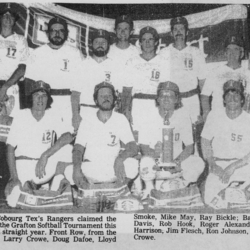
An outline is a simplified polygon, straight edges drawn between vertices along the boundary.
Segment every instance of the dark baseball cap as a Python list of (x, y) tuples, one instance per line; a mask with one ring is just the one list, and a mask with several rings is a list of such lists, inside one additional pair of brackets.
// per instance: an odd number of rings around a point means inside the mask
[(186, 18), (184, 17), (176, 17), (172, 19), (171, 19), (170, 23), (171, 27), (171, 29), (175, 26), (173, 25), (179, 24), (183, 24), (186, 28), (187, 30), (188, 28), (188, 22)]
[(131, 17), (127, 15), (124, 15), (117, 17), (115, 21), (115, 29), (119, 23), (125, 22), (129, 24), (131, 29), (133, 29), (133, 21)]
[(15, 19), (16, 22), (20, 17), (16, 8), (8, 6), (9, 7), (4, 8), (1, 12), (0, 10), (0, 16), (2, 16), (7, 13), (10, 13)]
[(104, 81), (105, 82), (102, 82), (96, 85), (94, 90), (94, 94), (98, 92), (101, 88), (108, 88), (115, 92), (114, 86), (113, 85), (109, 83)]
[(95, 31), (94, 31), (91, 36), (93, 42), (95, 40), (93, 39), (100, 38), (105, 38), (107, 41), (108, 42), (110, 41), (110, 37), (109, 32), (108, 32), (105, 30), (100, 29)]
[(241, 81), (238, 81), (231, 80), (227, 81), (226, 83), (224, 83), (223, 87), (223, 91), (225, 92), (230, 90), (234, 90), (238, 91), (242, 93), (244, 92), (244, 88)]
[(65, 30), (68, 30), (68, 26), (67, 22), (63, 19), (59, 17), (55, 17), (51, 19), (50, 20), (48, 24), (48, 29), (46, 30), (50, 30), (51, 26), (54, 24), (61, 24), (63, 25)]
[(49, 95), (50, 91), (50, 85), (40, 80), (41, 81), (34, 81), (32, 79), (30, 83), (29, 94), (34, 94), (32, 93), (37, 92), (41, 90), (42, 90), (48, 93)]
[(228, 45), (233, 44), (238, 46), (244, 48), (244, 42), (241, 36), (237, 35), (230, 35), (232, 36), (228, 37), (225, 43), (225, 47), (226, 49)]
[(159, 40), (159, 36), (157, 30), (152, 27), (148, 26), (146, 27), (145, 27), (140, 30), (139, 39), (140, 40), (141, 40), (143, 35), (147, 33), (148, 33), (152, 34), (155, 39), (156, 40), (158, 41)]
[(159, 83), (157, 90), (157, 96), (159, 96), (160, 92), (160, 91), (165, 90), (170, 90), (176, 92), (174, 93), (179, 93), (179, 89), (178, 85), (170, 81), (165, 81), (167, 82), (163, 82)]

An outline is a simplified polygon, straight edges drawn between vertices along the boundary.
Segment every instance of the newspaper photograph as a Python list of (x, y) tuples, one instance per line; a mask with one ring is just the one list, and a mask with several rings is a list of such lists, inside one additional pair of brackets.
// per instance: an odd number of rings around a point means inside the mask
[(117, 249), (250, 249), (250, 95), (249, 22), (250, 4), (230, 2), (221, 3), (197, 2), (165, 2), (155, 3), (144, 2), (132, 3), (110, 3), (0, 2), (0, 242), (3, 249)]

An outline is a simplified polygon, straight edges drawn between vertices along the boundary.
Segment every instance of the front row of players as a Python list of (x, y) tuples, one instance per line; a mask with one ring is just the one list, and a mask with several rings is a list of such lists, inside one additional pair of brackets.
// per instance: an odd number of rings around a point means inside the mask
[[(97, 106), (89, 115), (88, 119), (80, 125), (73, 148), (71, 144), (74, 138), (71, 129), (65, 125), (61, 117), (56, 117), (53, 111), (53, 100), (50, 94), (50, 86), (42, 81), (33, 82), (29, 98), (29, 108), (21, 111), (19, 116), (15, 118), (7, 141), (8, 151), (7, 156), (11, 177), (5, 191), (7, 199), (9, 205), (14, 206), (13, 199), (15, 187), (30, 193), (42, 186), (55, 191), (60, 190), (62, 181), (67, 181), (72, 185), (76, 184), (78, 186), (98, 183), (113, 182), (118, 179), (127, 183), (132, 179), (136, 184), (142, 198), (146, 198), (152, 189), (166, 192), (186, 187), (190, 184), (196, 182), (204, 169), (205, 163), (200, 157), (193, 155), (193, 137), (191, 120), (182, 107), (179, 88), (174, 82), (162, 82), (158, 85), (155, 111), (145, 123), (144, 128), (140, 131), (139, 147), (136, 143), (128, 121), (125, 116), (113, 111), (117, 97), (113, 85), (103, 82), (95, 86), (94, 93), (94, 100)], [(205, 126), (202, 132), (202, 145), (203, 155), (209, 166), (209, 175), (205, 181), (204, 200), (207, 205), (217, 208), (225, 207), (225, 200), (218, 199), (218, 194), (224, 190), (228, 196), (242, 202), (247, 200), (247, 188), (250, 183), (250, 172), (248, 164), (250, 153), (248, 149), (250, 144), (250, 116), (243, 110), (244, 100), (244, 89), (241, 82), (230, 80), (224, 84), (224, 110), (219, 112), (211, 112), (208, 116)], [(140, 191), (140, 178), (145, 182), (145, 189)], [(167, 142), (171, 136), (172, 142)], [(174, 163), (170, 168), (168, 163)]]

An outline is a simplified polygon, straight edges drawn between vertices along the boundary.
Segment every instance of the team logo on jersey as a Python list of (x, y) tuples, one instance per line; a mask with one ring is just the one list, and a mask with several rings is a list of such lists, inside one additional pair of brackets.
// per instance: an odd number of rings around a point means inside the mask
[(118, 141), (117, 138), (116, 134), (115, 136), (112, 132), (108, 133), (110, 134), (110, 138), (108, 144), (106, 145), (110, 146), (114, 146), (117, 145)]
[(61, 69), (62, 71), (69, 72), (69, 60), (67, 59), (63, 59), (63, 65)]

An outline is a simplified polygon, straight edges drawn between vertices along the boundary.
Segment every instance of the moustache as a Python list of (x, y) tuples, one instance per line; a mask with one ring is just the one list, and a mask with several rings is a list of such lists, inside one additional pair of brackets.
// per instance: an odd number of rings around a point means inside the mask
[(112, 103), (108, 100), (107, 100), (102, 103)]

